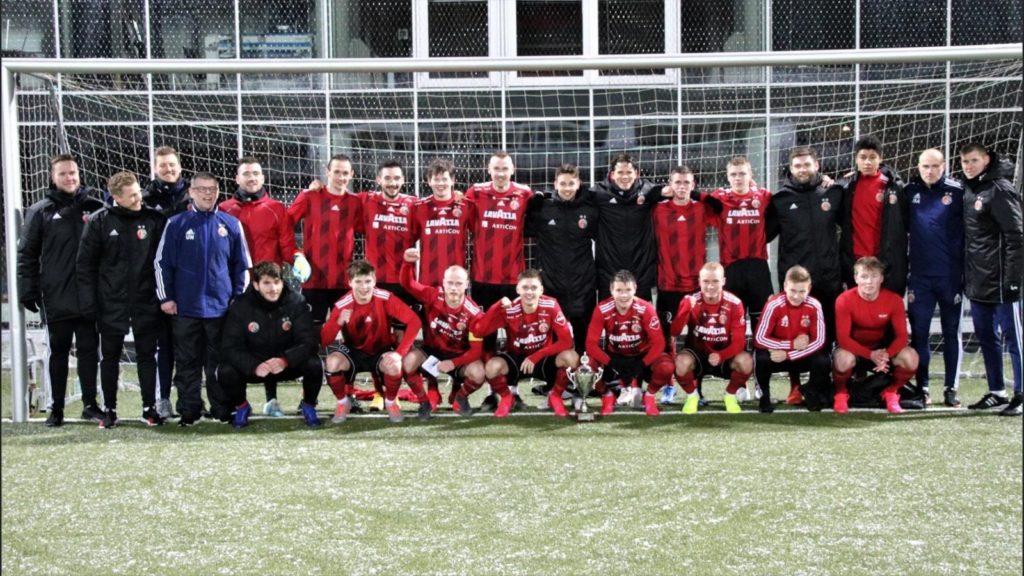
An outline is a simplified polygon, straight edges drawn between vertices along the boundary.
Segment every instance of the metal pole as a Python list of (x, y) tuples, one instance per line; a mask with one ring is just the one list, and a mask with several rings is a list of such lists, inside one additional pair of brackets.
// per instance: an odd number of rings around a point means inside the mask
[(2, 104), (3, 148), (5, 211), (7, 278), (10, 313), (12, 384), (12, 421), (17, 422), (26, 422), (28, 417), (28, 397), (27, 356), (25, 336), (25, 313), (21, 306), (17, 278), (17, 239), (20, 235), (20, 214), (22, 206), (21, 187), (21, 178), (17, 116), (17, 107), (15, 97), (15, 73), (3, 65), (2, 72)]

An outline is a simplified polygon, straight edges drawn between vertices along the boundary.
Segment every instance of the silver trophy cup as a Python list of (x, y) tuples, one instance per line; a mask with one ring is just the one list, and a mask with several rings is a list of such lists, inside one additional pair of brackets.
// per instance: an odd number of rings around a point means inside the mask
[(570, 381), (580, 396), (580, 400), (576, 413), (576, 422), (590, 422), (594, 421), (594, 414), (588, 411), (588, 407), (586, 401), (593, 387), (601, 378), (603, 374), (603, 368), (600, 368), (595, 371), (591, 368), (588, 355), (584, 354), (580, 362), (580, 366), (574, 370), (570, 368), (566, 368), (567, 374)]

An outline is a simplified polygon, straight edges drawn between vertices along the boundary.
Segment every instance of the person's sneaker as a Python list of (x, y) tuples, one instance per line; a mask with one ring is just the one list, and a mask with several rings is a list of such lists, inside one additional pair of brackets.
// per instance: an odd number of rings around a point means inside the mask
[(735, 396), (738, 403), (743, 403), (749, 400), (750, 398), (749, 390), (745, 387), (737, 389)]
[(405, 419), (400, 406), (396, 400), (390, 403), (385, 402), (386, 409), (389, 421), (393, 423), (400, 423)]
[(169, 399), (159, 399), (156, 404), (156, 410), (159, 416), (165, 420), (175, 417), (172, 407), (171, 403)]
[(903, 410), (900, 404), (900, 397), (898, 393), (894, 392), (882, 395), (887, 411), (891, 414), (899, 414), (903, 412)]
[(799, 387), (791, 387), (789, 394), (786, 401), (787, 405), (794, 406), (801, 406), (804, 402), (804, 398)]
[(375, 393), (370, 403), (370, 412), (379, 412), (384, 410), (384, 405), (385, 405), (383, 396), (379, 393)]
[(346, 397), (336, 403), (336, 409), (331, 421), (335, 424), (340, 424), (345, 422), (352, 408), (352, 402), (350, 398), (346, 396)]
[(764, 413), (769, 414), (774, 412), (774, 406), (770, 398), (766, 396), (762, 396), (759, 401), (758, 409), (760, 413)]
[(191, 416), (183, 414), (180, 417), (178, 424), (181, 427), (188, 427), (193, 426), (199, 421), (200, 417), (198, 416)]
[(634, 386), (632, 389), (631, 407), (635, 409), (641, 409), (645, 407), (644, 399), (645, 393), (642, 388)]
[(485, 397), (480, 406), (478, 410), (485, 411), (496, 411), (498, 404), (498, 396), (492, 393)]
[(682, 409), (682, 414), (694, 414), (699, 411), (701, 397), (695, 392), (688, 395)]
[(550, 407), (556, 416), (561, 417), (567, 417), (568, 413), (563, 400), (560, 396), (553, 393), (550, 393), (547, 397), (547, 402)]
[(633, 391), (632, 387), (628, 386), (623, 386), (620, 390), (619, 395), (616, 401), (616, 405), (621, 406), (627, 406), (632, 403)]
[(47, 418), (45, 425), (48, 427), (59, 427), (63, 425), (64, 421), (64, 414), (62, 408), (51, 408), (50, 412)]
[(669, 384), (663, 388), (660, 404), (665, 405), (671, 404), (675, 397), (676, 393), (676, 388), (673, 384)]
[(1022, 409), (1022, 401), (1024, 401), (1020, 393), (1014, 395), (1006, 407), (998, 413), (1001, 416), (1021, 416), (1024, 412)]
[(834, 397), (833, 406), (834, 412), (838, 414), (846, 414), (849, 410), (849, 393), (836, 393)]
[(661, 413), (658, 408), (656, 399), (654, 395), (649, 393), (643, 393), (642, 400), (644, 407), (646, 416), (657, 416)]
[(323, 425), (317, 414), (316, 407), (312, 405), (302, 402), (300, 405), (301, 412), (306, 425), (310, 427), (317, 427)]
[(107, 410), (104, 414), (103, 418), (100, 422), (99, 427), (103, 429), (111, 429), (117, 426), (118, 422), (117, 414), (115, 410)]
[(999, 406), (1007, 405), (1009, 401), (1005, 396), (1001, 396), (990, 392), (985, 394), (982, 399), (975, 403), (968, 406), (968, 409), (973, 410), (987, 410)]
[(422, 421), (430, 420), (432, 418), (432, 414), (434, 407), (430, 401), (426, 401), (424, 402), (420, 402), (417, 413), (417, 418)]
[(944, 392), (944, 398), (943, 402), (945, 406), (954, 408), (958, 408), (961, 406), (961, 402), (955, 389), (947, 388)]
[(469, 398), (458, 393), (454, 398), (454, 407), (459, 416), (466, 417), (472, 416), (473, 410), (470, 404)]
[(165, 419), (161, 416), (155, 407), (144, 407), (141, 419), (142, 422), (151, 427), (158, 426), (164, 423)]
[(507, 396), (501, 397), (496, 408), (493, 415), (497, 418), (504, 418), (508, 416), (513, 407), (515, 400), (514, 395), (508, 394)]
[(98, 406), (92, 405), (88, 405), (83, 408), (81, 416), (82, 419), (88, 421), (100, 422), (104, 419), (105, 413)]
[(361, 402), (353, 396), (350, 395), (349, 398), (351, 407), (350, 410), (350, 414), (362, 414), (366, 413)]
[(431, 411), (436, 411), (441, 402), (441, 396), (439, 390), (431, 388), (427, 392), (428, 401), (431, 407)]
[(273, 398), (266, 403), (263, 408), (263, 414), (267, 416), (274, 417), (283, 417), (284, 414), (277, 399)]
[(617, 402), (615, 397), (613, 393), (609, 393), (602, 396), (602, 406), (600, 411), (600, 415), (604, 416), (611, 415), (614, 411)]
[(725, 394), (723, 398), (723, 402), (725, 407), (726, 412), (732, 414), (737, 414), (742, 412), (742, 409), (737, 399), (735, 394)]
[(252, 406), (247, 402), (245, 402), (236, 409), (232, 422), (232, 426), (237, 429), (243, 428), (249, 424), (249, 418), (252, 412)]
[(516, 392), (513, 396), (513, 403), (511, 411), (514, 412), (519, 412), (525, 409), (526, 405), (521, 396)]
[(923, 398), (923, 403), (926, 408), (931, 402), (930, 390), (927, 386), (920, 388)]
[(531, 388), (531, 393), (537, 396), (545, 397), (549, 394), (551, 387), (546, 384), (542, 384), (536, 385)]

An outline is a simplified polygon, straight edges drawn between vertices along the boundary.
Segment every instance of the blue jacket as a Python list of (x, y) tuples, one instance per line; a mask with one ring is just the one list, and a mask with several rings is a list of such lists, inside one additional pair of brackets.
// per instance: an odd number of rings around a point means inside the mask
[(173, 301), (177, 303), (178, 315), (193, 318), (218, 318), (224, 316), (232, 299), (242, 294), (248, 285), (248, 271), (252, 264), (240, 220), (215, 208), (210, 212), (199, 212), (193, 208), (171, 217), (165, 229), (158, 248), (154, 267), (157, 281), (157, 296), (161, 302)]
[(905, 187), (905, 193), (909, 200), (909, 271), (911, 275), (924, 277), (949, 279), (962, 287), (964, 246), (963, 201), (964, 192), (962, 184), (955, 179), (944, 177), (930, 187), (917, 176)]

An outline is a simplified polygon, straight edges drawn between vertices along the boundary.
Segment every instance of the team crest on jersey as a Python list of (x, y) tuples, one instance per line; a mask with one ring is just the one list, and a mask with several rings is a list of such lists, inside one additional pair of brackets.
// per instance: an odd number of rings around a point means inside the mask
[(941, 199), (941, 203), (944, 205), (948, 206), (952, 204), (952, 198), (950, 194), (945, 194)]
[(977, 211), (981, 211), (983, 207), (983, 203), (981, 199), (980, 198), (975, 201), (974, 205), (974, 209)]
[(461, 209), (457, 207), (454, 207), (452, 211), (453, 216), (457, 218), (461, 217), (462, 213)]
[(136, 235), (139, 240), (145, 240), (148, 236), (148, 231), (144, 225), (139, 225), (137, 228)]
[(912, 199), (911, 203), (914, 204), (920, 204), (921, 201), (919, 193), (915, 193), (915, 194)]
[(719, 322), (722, 324), (726, 324), (728, 319), (727, 313), (723, 312), (722, 311), (719, 315)]
[(189, 229), (188, 231), (187, 229), (185, 236), (185, 240), (190, 241), (194, 240), (195, 236), (195, 233), (193, 229)]
[(829, 201), (826, 200), (821, 203), (821, 209), (826, 212), (830, 211), (831, 207), (831, 205)]
[(578, 223), (578, 227), (581, 229), (586, 229), (589, 225), (585, 215), (580, 215), (579, 218)]
[(780, 326), (784, 328), (788, 327), (789, 325), (789, 319), (787, 316), (783, 316), (780, 322)]
[(631, 324), (630, 328), (633, 333), (640, 333), (642, 329), (639, 323), (635, 322)]
[(810, 320), (809, 316), (805, 315), (804, 314), (801, 318), (801, 322), (800, 322), (802, 327), (806, 328), (810, 326)]
[(222, 237), (227, 237), (228, 233), (226, 226), (224, 224), (220, 224), (219, 226), (218, 224), (218, 235)]
[(467, 327), (466, 323), (462, 321), (459, 321), (456, 325), (456, 329), (460, 331), (465, 331)]
[(510, 201), (509, 206), (513, 211), (518, 210), (520, 206), (519, 202), (514, 199)]
[(897, 203), (897, 197), (895, 193), (889, 193), (888, 196), (888, 201), (890, 205), (893, 205)]
[(550, 327), (546, 322), (541, 322), (538, 326), (538, 330), (541, 334), (545, 334), (549, 331)]
[(247, 329), (249, 332), (254, 334), (259, 332), (260, 328), (260, 325), (256, 322), (250, 322), (247, 327)]
[(907, 297), (908, 303), (913, 303), (915, 299), (915, 295), (913, 290), (908, 290)]
[(761, 204), (759, 200), (755, 198), (752, 202), (751, 204), (753, 208), (758, 209), (756, 208), (760, 208)]
[(82, 213), (81, 218), (82, 218), (82, 222), (85, 223), (87, 222), (89, 214), (87, 213)]
[(645, 202), (645, 196), (641, 194), (637, 196), (637, 204), (640, 205), (644, 204)]
[(282, 321), (282, 325), (281, 326), (283, 331), (288, 332), (286, 331), (290, 331), (292, 324), (289, 317), (284, 317)]
[(883, 201), (883, 194), (884, 193), (880, 192), (876, 194), (875, 200), (880, 203)]
[(408, 206), (406, 205), (402, 205), (399, 210), (400, 214), (404, 215), (408, 215), (409, 211)]

